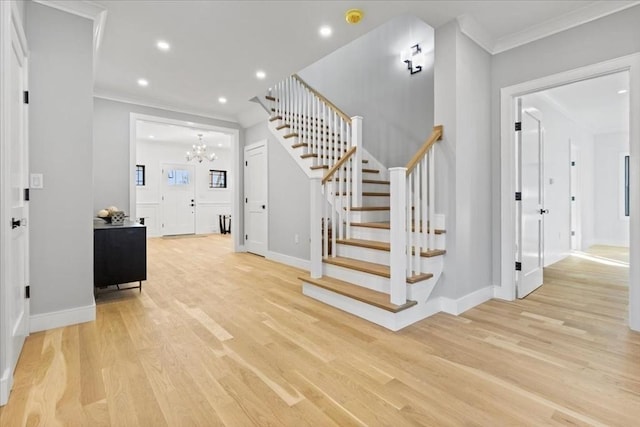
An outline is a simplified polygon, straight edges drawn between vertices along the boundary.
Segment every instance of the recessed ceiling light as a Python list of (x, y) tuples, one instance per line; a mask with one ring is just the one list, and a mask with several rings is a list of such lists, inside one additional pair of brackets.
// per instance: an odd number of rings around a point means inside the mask
[(332, 28), (328, 26), (322, 26), (319, 31), (320, 35), (325, 38), (331, 36), (332, 32)]
[(266, 77), (266, 73), (264, 71), (260, 70), (256, 72), (256, 77), (259, 79), (264, 79)]
[(627, 89), (624, 89), (620, 90), (616, 93), (620, 94), (624, 94), (628, 92), (628, 90)]
[(224, 145), (222, 143), (218, 143), (218, 147), (222, 147)]
[(224, 97), (219, 97), (218, 100), (219, 103), (223, 104), (227, 103), (227, 99)]
[(166, 51), (170, 50), (170, 45), (168, 42), (160, 40), (160, 41), (157, 42), (156, 45), (159, 50)]
[(138, 85), (144, 87), (148, 86), (149, 84), (148, 80), (141, 78), (137, 80)]
[(150, 140), (151, 139), (154, 139), (156, 137), (153, 135), (149, 135)]

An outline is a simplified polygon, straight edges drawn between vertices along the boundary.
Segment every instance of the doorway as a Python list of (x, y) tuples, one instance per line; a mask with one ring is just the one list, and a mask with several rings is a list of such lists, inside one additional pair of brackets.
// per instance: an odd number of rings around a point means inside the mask
[[(640, 81), (640, 55), (633, 55), (602, 63), (501, 89), (501, 188), (501, 282), (495, 293), (496, 297), (512, 300), (517, 294), (518, 275), (514, 268), (514, 257), (518, 262), (522, 249), (517, 238), (517, 225), (521, 220), (518, 203), (514, 198), (514, 194), (518, 195), (519, 186), (518, 177), (516, 134), (514, 127), (517, 118), (515, 104), (518, 98), (537, 93), (542, 91), (617, 73), (625, 72), (629, 79), (628, 98), (627, 102), (629, 126), (628, 132), (630, 144), (629, 171), (629, 182), (631, 187), (640, 186), (640, 174), (637, 173), (640, 166), (638, 155), (637, 137), (640, 130), (640, 121), (638, 116), (640, 105), (635, 99)], [(631, 263), (630, 268), (629, 295), (629, 323), (632, 329), (640, 329), (640, 276), (637, 263)], [(640, 203), (632, 194), (629, 201), (630, 210), (629, 221), (631, 226), (629, 233), (631, 260), (637, 249), (637, 227), (640, 223)], [(567, 203), (563, 221), (567, 221), (566, 235), (556, 234), (557, 239), (565, 242), (569, 252), (571, 248), (571, 204)], [(566, 188), (565, 202), (570, 202), (570, 146), (575, 140), (565, 139), (563, 145), (567, 151)], [(557, 184), (557, 177), (545, 176), (544, 186)], [(578, 184), (583, 190), (588, 183), (578, 181)], [(545, 200), (544, 210), (548, 209), (549, 200)], [(545, 217), (543, 221), (543, 229), (547, 230)], [(582, 235), (582, 245), (588, 244)], [(588, 224), (582, 223), (583, 231)], [(545, 246), (551, 243), (546, 241), (543, 236)], [(587, 210), (582, 203), (583, 213)], [(546, 121), (543, 116), (543, 126)], [(582, 199), (584, 203), (584, 190)]]
[(162, 224), (162, 235), (176, 235), (195, 234), (196, 229), (195, 216), (195, 173), (193, 165), (171, 164), (162, 164), (162, 211), (163, 215)]
[(267, 197), (268, 181), (267, 170), (267, 145), (266, 140), (246, 146), (244, 150), (245, 167), (244, 172), (245, 216), (245, 243), (247, 251), (262, 256), (266, 256), (268, 248), (268, 220)]

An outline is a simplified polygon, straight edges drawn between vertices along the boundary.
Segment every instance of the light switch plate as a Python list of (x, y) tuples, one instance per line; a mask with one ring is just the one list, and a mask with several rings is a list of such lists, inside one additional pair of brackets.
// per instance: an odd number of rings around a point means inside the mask
[(43, 174), (37, 173), (33, 173), (31, 174), (30, 175), (30, 188), (33, 189), (42, 189), (44, 185), (43, 184)]

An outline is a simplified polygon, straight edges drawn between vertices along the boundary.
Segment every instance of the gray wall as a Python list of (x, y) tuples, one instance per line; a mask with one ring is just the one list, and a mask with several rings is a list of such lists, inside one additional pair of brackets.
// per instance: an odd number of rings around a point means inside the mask
[[(134, 113), (223, 127), (239, 129), (239, 125), (235, 123), (133, 104), (108, 100), (100, 98), (93, 98), (93, 124), (94, 136), (93, 159), (94, 166), (93, 173), (93, 211), (97, 211), (107, 206), (114, 205), (128, 211), (130, 199), (130, 178), (132, 174), (130, 160), (130, 113)], [(242, 188), (242, 179), (240, 179), (238, 188)], [(242, 170), (238, 164), (238, 170)]]
[(490, 55), (471, 40), (460, 32), (457, 22), (453, 21), (436, 30), (435, 104), (435, 122), (444, 126), (444, 138), (436, 146), (436, 168), (437, 180), (436, 211), (446, 215), (447, 243), (443, 274), (433, 294), (457, 299), (467, 294), (494, 284), (491, 269), (491, 199), (490, 172), (491, 168), (490, 149)]
[(588, 65), (640, 52), (640, 5), (620, 12), (502, 53), (492, 57), (491, 127), (492, 131), (491, 160), (493, 165), (491, 183), (494, 190), (492, 196), (493, 214), (493, 263), (494, 279), (496, 283), (500, 283), (500, 244), (501, 240), (500, 227), (500, 151), (500, 89), (505, 87)]
[[(310, 227), (309, 194), (309, 179), (291, 156), (275, 137), (271, 133), (267, 126), (267, 115), (265, 119), (252, 127), (245, 129), (244, 140), (247, 145), (266, 139), (268, 143), (268, 187), (269, 221), (268, 251), (274, 252), (306, 260), (310, 259), (309, 231)], [(297, 245), (293, 239), (297, 233), (299, 238)]]
[[(433, 56), (434, 30), (421, 20), (410, 16), (403, 16), (394, 19), (336, 51), (299, 72), (300, 77), (326, 97), (349, 116), (363, 116), (363, 147), (387, 167), (404, 166), (430, 134), (433, 126), (434, 108), (433, 95), (434, 91)], [(400, 61), (400, 52), (419, 42), (423, 47), (423, 52), (427, 53), (427, 66), (419, 73), (410, 76), (405, 64)]]
[(31, 191), (30, 212), (31, 300), (31, 314), (40, 314), (91, 305), (93, 301), (92, 156), (93, 74), (92, 21), (29, 1), (26, 8), (27, 34), (30, 51), (29, 77), (31, 94), (29, 107), (30, 171), (44, 174), (44, 189)]

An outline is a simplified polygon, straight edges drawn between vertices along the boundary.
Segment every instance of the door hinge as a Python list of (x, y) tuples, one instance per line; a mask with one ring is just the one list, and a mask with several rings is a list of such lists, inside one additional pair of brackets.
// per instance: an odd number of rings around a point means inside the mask
[(248, 240), (248, 235), (245, 235), (245, 241)]
[(575, 199), (576, 201), (575, 196), (571, 196), (571, 201), (575, 201)]
[(516, 271), (520, 271), (522, 270), (522, 266), (521, 262), (516, 261), (515, 264), (515, 269)]
[(575, 231), (571, 231), (571, 236), (575, 236)]
[(245, 166), (248, 166), (248, 161), (245, 161)]
[(29, 104), (29, 91), (24, 91), (23, 94), (23, 103), (25, 104)]
[(517, 201), (521, 201), (522, 199), (522, 193), (520, 192), (516, 192), (515, 195), (515, 200)]
[(30, 190), (29, 188), (25, 188), (24, 191), (24, 199), (25, 201), (29, 201), (30, 199)]
[(26, 299), (30, 299), (30, 287), (28, 284), (25, 288), (25, 297)]
[(164, 224), (162, 224), (162, 228), (164, 228)]
[(571, 166), (576, 166), (576, 162), (575, 161), (571, 161)]
[(515, 131), (521, 131), (522, 129), (522, 122), (515, 122)]
[(248, 198), (245, 198), (245, 203), (248, 203)]

